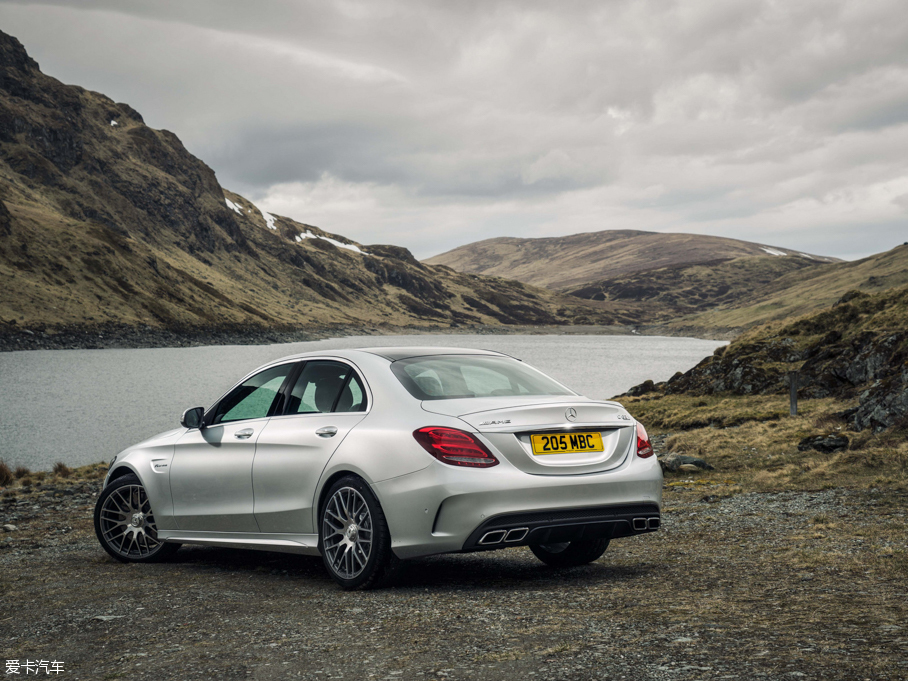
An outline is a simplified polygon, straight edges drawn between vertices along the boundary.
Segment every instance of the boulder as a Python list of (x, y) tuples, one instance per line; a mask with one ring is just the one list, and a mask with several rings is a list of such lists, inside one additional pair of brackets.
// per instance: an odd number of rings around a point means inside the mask
[(803, 439), (798, 443), (798, 451), (807, 451), (812, 449), (824, 453), (831, 453), (844, 450), (849, 446), (849, 440), (845, 435), (827, 435), (811, 436)]
[(699, 470), (715, 470), (715, 468), (703, 459), (674, 453), (670, 453), (659, 461), (663, 471), (675, 472), (680, 471), (691, 472)]
[(629, 389), (625, 394), (629, 396), (640, 396), (655, 391), (655, 385), (653, 380), (649, 379), (640, 384)]

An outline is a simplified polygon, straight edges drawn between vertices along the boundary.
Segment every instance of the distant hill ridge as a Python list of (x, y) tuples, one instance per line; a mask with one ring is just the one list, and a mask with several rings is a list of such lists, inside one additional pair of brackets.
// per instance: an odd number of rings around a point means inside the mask
[(502, 237), (471, 243), (424, 260), (427, 264), (442, 264), (461, 272), (509, 277), (523, 282), (555, 289), (576, 288), (597, 281), (653, 269), (716, 262), (746, 257), (771, 256), (796, 256), (815, 263), (831, 262), (836, 259), (741, 240), (705, 235), (666, 233), (631, 230), (607, 230), (560, 237), (528, 238)]
[[(908, 285), (908, 243), (856, 261), (847, 261), (733, 239), (706, 236), (620, 230), (541, 239), (498, 238), (474, 243), (424, 261), (487, 274), (506, 271), (515, 278), (551, 287), (595, 304), (609, 318), (644, 333), (731, 338), (756, 325), (802, 315), (831, 305), (851, 289), (872, 294)], [(607, 276), (586, 280), (591, 273), (609, 271)], [(581, 284), (563, 285), (581, 279)]]
[(0, 291), (0, 335), (98, 329), (112, 325), (184, 331), (203, 329), (325, 329), (334, 327), (523, 324), (608, 323), (611, 318), (597, 305), (512, 281), (463, 274), (418, 262), (405, 248), (387, 245), (366, 246), (282, 216), (265, 214), (245, 198), (223, 189), (208, 166), (188, 152), (175, 134), (145, 126), (142, 116), (128, 105), (44, 75), (17, 39), (0, 32)]

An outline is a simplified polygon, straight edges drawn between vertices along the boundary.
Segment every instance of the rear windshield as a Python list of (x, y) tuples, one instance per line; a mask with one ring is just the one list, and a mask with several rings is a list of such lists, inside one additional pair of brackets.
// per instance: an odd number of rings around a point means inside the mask
[(391, 365), (392, 371), (412, 396), (420, 400), (436, 400), (478, 397), (503, 396), (566, 396), (575, 394), (540, 372), (514, 359), (495, 356), (467, 355), (436, 355), (395, 361)]

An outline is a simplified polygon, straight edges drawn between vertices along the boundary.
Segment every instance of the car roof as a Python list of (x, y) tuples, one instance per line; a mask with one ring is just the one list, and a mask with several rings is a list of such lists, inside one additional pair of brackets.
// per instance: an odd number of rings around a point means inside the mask
[(483, 350), (467, 348), (447, 347), (372, 347), (367, 348), (328, 350), (309, 351), (282, 358), (276, 361), (285, 361), (320, 356), (332, 356), (341, 358), (354, 359), (359, 353), (367, 353), (381, 357), (391, 362), (409, 358), (442, 355), (467, 355), (508, 356), (502, 353), (489, 350)]
[(392, 362), (417, 357), (440, 355), (487, 355), (504, 356), (503, 353), (493, 351), (467, 348), (441, 347), (375, 347), (359, 349), (363, 352), (368, 352), (387, 359)]

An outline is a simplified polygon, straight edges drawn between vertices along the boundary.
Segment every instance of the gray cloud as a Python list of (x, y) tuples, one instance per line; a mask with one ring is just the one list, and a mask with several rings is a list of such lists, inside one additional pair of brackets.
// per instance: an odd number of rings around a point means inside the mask
[(884, 249), (904, 241), (908, 168), (908, 18), (899, 0), (811, 0), (800, 3), (639, 0), (572, 2), (456, 2), (241, 0), (77, 0), (0, 2), (0, 28), (19, 37), (51, 76), (98, 90), (141, 111), (150, 125), (171, 129), (217, 172), (222, 182), (266, 207), (364, 242), (398, 242), (425, 256), (476, 239), (499, 235), (537, 236), (614, 228), (714, 233), (849, 258)]

